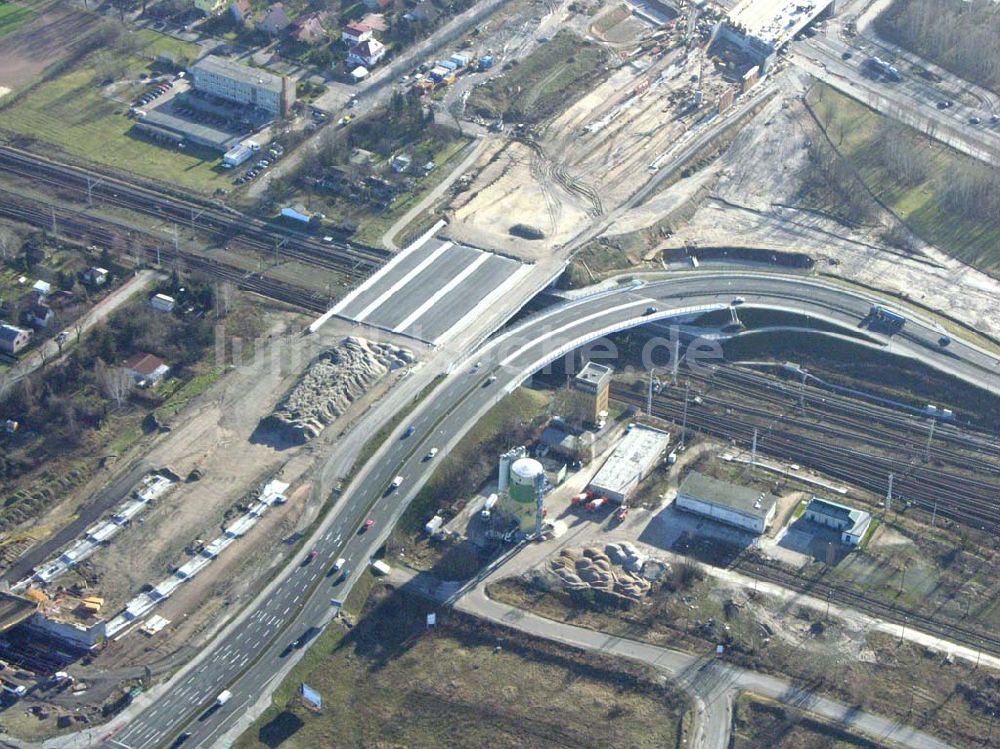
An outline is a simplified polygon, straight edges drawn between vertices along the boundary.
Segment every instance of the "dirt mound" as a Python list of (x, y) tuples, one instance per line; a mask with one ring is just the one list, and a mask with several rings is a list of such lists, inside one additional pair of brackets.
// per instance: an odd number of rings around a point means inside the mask
[(550, 564), (551, 571), (558, 577), (564, 588), (571, 590), (583, 590), (590, 589), (614, 598), (624, 598), (636, 601), (648, 594), (650, 587), (650, 582), (637, 574), (633, 574), (616, 566), (605, 552), (593, 547), (586, 547), (581, 552), (566, 548)]
[(355, 337), (348, 337), (336, 346), (320, 354), (311, 365), (301, 380), (267, 419), (268, 427), (285, 431), (296, 441), (305, 442), (321, 433), (323, 429), (342, 415), (351, 403), (365, 393), (391, 370), (406, 366), (416, 359), (410, 350)]

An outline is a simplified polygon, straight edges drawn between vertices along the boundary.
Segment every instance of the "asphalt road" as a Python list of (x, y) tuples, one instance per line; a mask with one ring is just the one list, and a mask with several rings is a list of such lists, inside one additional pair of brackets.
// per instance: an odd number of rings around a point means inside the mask
[[(689, 310), (726, 307), (737, 294), (745, 298), (745, 304), (793, 309), (855, 328), (868, 311), (871, 301), (845, 288), (801, 277), (707, 271), (602, 293), (541, 312), (484, 345), (469, 360), (456, 364), (450, 375), (417, 410), (411, 422), (401, 425), (378, 460), (372, 461), (341, 498), (330, 520), (301, 554), (302, 561), (313, 547), (319, 554), (313, 562), (299, 561), (286, 571), (274, 591), (236, 627), (223, 632), (192, 669), (175, 678), (163, 694), (126, 723), (114, 721), (102, 746), (144, 749), (165, 745), (183, 729), (193, 734), (185, 746), (214, 746), (258, 698), (276, 686), (280, 671), (294, 651), (287, 646), (313, 627), (323, 628), (335, 613), (330, 598), (342, 598), (365, 571), (372, 556), (435, 465), (423, 457), (431, 447), (439, 447), (442, 457), (493, 404), (545, 364), (602, 335)], [(936, 344), (941, 332), (933, 324), (911, 319), (887, 347), (896, 354), (918, 358), (941, 370), (1000, 392), (996, 360), (987, 353), (956, 339), (945, 351)], [(346, 557), (350, 578), (341, 582), (327, 572), (336, 557)], [(208, 708), (224, 687), (234, 692), (231, 700), (219, 711)], [(387, 491), (395, 475), (404, 477), (398, 492)], [(366, 517), (376, 522), (371, 531), (359, 531)], [(410, 424), (416, 431), (408, 438), (401, 433)], [(71, 746), (65, 739), (51, 746)], [(651, 305), (658, 311), (646, 314)]]

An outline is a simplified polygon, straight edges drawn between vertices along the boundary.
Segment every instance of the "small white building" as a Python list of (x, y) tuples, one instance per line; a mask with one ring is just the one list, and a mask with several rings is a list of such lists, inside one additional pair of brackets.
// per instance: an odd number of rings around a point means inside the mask
[(361, 65), (359, 65), (349, 73), (353, 83), (358, 83), (368, 77), (369, 73), (368, 69)]
[(33, 284), (32, 288), (37, 294), (40, 300), (41, 299), (48, 295), (51, 291), (51, 284), (43, 280), (38, 280)]
[(173, 312), (176, 305), (176, 301), (173, 297), (163, 294), (157, 294), (150, 298), (150, 306), (155, 310), (168, 313)]
[(757, 534), (763, 533), (772, 522), (776, 513), (777, 497), (745, 487), (737, 485), (696, 472), (690, 472), (678, 488), (676, 507)]
[(109, 272), (107, 269), (95, 266), (90, 268), (83, 273), (83, 279), (86, 284), (93, 286), (102, 286), (106, 284), (109, 278)]
[(124, 363), (123, 367), (138, 383), (153, 384), (160, 381), (170, 371), (170, 367), (159, 357), (145, 352), (141, 352), (132, 356)]
[(810, 500), (804, 513), (805, 519), (823, 526), (840, 531), (842, 543), (853, 546), (858, 546), (871, 526), (872, 518), (868, 512), (813, 496)]
[(384, 45), (376, 39), (370, 38), (356, 45), (351, 48), (347, 59), (348, 63), (362, 65), (371, 68), (378, 64), (384, 55), (386, 50)]

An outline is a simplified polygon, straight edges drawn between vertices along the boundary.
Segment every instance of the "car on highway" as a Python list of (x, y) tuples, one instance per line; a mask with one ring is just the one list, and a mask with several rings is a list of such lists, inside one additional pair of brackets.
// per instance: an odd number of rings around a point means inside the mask
[(373, 527), (375, 522), (373, 519), (369, 518), (364, 522), (362, 530), (363, 532), (367, 532), (369, 530)]
[(968, 123), (972, 125), (978, 125), (981, 123), (981, 119), (977, 116), (972, 116), (968, 118)]
[(992, 114), (994, 115), (991, 115), (990, 120), (991, 124), (996, 124), (1000, 123), (1000, 115), (996, 114)]
[(842, 53), (841, 58), (846, 61), (847, 60), (851, 59), (853, 55), (851, 51), (846, 51)]
[(187, 740), (191, 737), (192, 733), (186, 731), (177, 736), (175, 740), (170, 744), (170, 749), (176, 749), (186, 743)]
[(951, 108), (953, 105), (953, 101), (949, 100), (942, 100), (937, 103), (936, 107), (943, 110)]
[(403, 435), (404, 439), (409, 437), (413, 435), (416, 431), (414, 425), (408, 426)]
[(435, 447), (429, 450), (429, 451), (425, 456), (425, 460), (428, 461), (432, 460), (439, 453), (439, 449)]
[(309, 565), (311, 563), (316, 559), (319, 553), (317, 549), (313, 549), (303, 560), (303, 566)]
[(645, 309), (644, 315), (651, 315), (656, 313), (658, 309), (654, 306), (650, 306)]
[(942, 347), (946, 347), (951, 344), (952, 340), (950, 336), (944, 335), (938, 339), (938, 344)]
[(338, 585), (346, 581), (350, 576), (351, 572), (350, 568), (345, 568), (336, 579), (334, 582), (334, 585)]
[(736, 306), (744, 304), (746, 300), (742, 296), (738, 296), (733, 298), (731, 302), (731, 306)]
[(484, 387), (486, 387), (493, 384), (497, 379), (496, 375), (491, 375), (485, 380), (484, 385)]
[(394, 491), (400, 487), (403, 482), (403, 476), (397, 474), (394, 478), (390, 484), (390, 491)]

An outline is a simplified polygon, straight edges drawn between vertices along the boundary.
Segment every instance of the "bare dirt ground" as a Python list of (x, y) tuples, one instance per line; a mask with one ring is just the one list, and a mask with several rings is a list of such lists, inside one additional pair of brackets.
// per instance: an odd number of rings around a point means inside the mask
[(99, 19), (96, 15), (82, 12), (71, 7), (69, 3), (52, 3), (44, 12), (14, 33), (0, 40), (0, 96), (5, 88), (14, 90), (29, 82), (41, 73), (44, 69), (68, 55), (81, 43)]
[(691, 194), (694, 187), (704, 186), (711, 192), (688, 222), (655, 249), (700, 245), (767, 248), (808, 253), (816, 259), (818, 271), (889, 291), (945, 311), (951, 316), (992, 335), (1000, 335), (1000, 321), (995, 302), (1000, 294), (1000, 282), (952, 259), (932, 246), (920, 244), (917, 253), (907, 253), (886, 244), (881, 236), (893, 219), (882, 213), (872, 226), (849, 227), (825, 215), (793, 207), (808, 163), (807, 142), (816, 135), (810, 129), (811, 122), (801, 100), (810, 80), (792, 71), (781, 78), (782, 92), (750, 122), (719, 159), (690, 179), (680, 181), (642, 206), (626, 213), (613, 232), (632, 231), (654, 224), (662, 215), (658, 209), (669, 209)]
[[(451, 204), (453, 216), (449, 231), (456, 238), (475, 244), (501, 248), (532, 261), (574, 238), (591, 220), (606, 215), (630, 197), (652, 176), (648, 166), (672, 146), (695, 121), (695, 115), (681, 116), (681, 110), (695, 89), (689, 78), (699, 69), (696, 57), (679, 48), (655, 57), (639, 55), (623, 65), (614, 41), (606, 44), (612, 51), (609, 77), (523, 141), (487, 150), (480, 162), (481, 170), (468, 189)], [(631, 44), (651, 31), (629, 17), (617, 20), (621, 14), (614, 5), (592, 18), (571, 14), (562, 7), (545, 21), (560, 17), (568, 26), (586, 28), (607, 18), (611, 31), (631, 21), (620, 42)], [(531, 226), (545, 233), (544, 239), (530, 241), (513, 238), (508, 231), (515, 222)], [(715, 77), (706, 75), (702, 85), (707, 103), (724, 85)], [(516, 125), (509, 130), (520, 140), (521, 134)]]
[(325, 325), (317, 346), (296, 354), (290, 348), (301, 341), (302, 316), (285, 313), (273, 318), (266, 340), (258, 342), (259, 355), (244, 366), (237, 366), (196, 401), (144, 457), (150, 465), (168, 467), (183, 478), (196, 468), (202, 475), (200, 480), (182, 483), (107, 548), (91, 558), (90, 568), (99, 579), (99, 593), (108, 599), (108, 607), (120, 605), (138, 593), (144, 584), (154, 584), (191, 557), (185, 549), (196, 539), (209, 540), (217, 536), (234, 508), (262, 482), (276, 475), (292, 485), (287, 505), (274, 507), (244, 540), (238, 541), (155, 611), (172, 622), (167, 628), (151, 638), (134, 633), (108, 645), (95, 662), (97, 668), (116, 668), (153, 661), (208, 636), (221, 621), (220, 614), (252, 593), (260, 579), (293, 548), (299, 530), (308, 522), (307, 507), (312, 485), (304, 478), (349, 421), (361, 414), (403, 375), (401, 369), (378, 382), (323, 434), (306, 445), (286, 446), (271, 439), (257, 439), (258, 427), (320, 349), (328, 347), (354, 331), (346, 323)]

